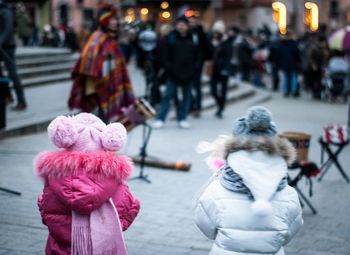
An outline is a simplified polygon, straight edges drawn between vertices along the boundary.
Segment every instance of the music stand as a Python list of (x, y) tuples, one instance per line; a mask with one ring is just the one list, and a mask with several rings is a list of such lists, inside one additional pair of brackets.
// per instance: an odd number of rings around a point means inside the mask
[(141, 160), (140, 165), (140, 169), (139, 176), (134, 177), (129, 180), (134, 180), (139, 179), (144, 181), (148, 183), (152, 183), (151, 182), (148, 177), (148, 175), (145, 175), (144, 172), (145, 163), (145, 159), (147, 156), (147, 148), (150, 137), (152, 131), (152, 127), (144, 121), (140, 124), (143, 126), (142, 137), (142, 145), (140, 149), (140, 155), (139, 153)]
[[(147, 30), (140, 33), (139, 38), (139, 42), (140, 46), (146, 55), (146, 66), (145, 79), (146, 83), (145, 90), (145, 95), (142, 97), (149, 101), (152, 93), (149, 89), (152, 89), (151, 84), (152, 82), (156, 82), (154, 69), (152, 61), (152, 51), (156, 48), (157, 37), (154, 31)], [(148, 183), (152, 182), (148, 179), (148, 175), (144, 175), (145, 160), (147, 156), (147, 148), (148, 144), (152, 131), (152, 127), (144, 121), (140, 124), (143, 126), (142, 137), (142, 145), (140, 149), (140, 156), (141, 160), (140, 165), (140, 171), (139, 176), (134, 177), (129, 180), (139, 179), (144, 181)]]

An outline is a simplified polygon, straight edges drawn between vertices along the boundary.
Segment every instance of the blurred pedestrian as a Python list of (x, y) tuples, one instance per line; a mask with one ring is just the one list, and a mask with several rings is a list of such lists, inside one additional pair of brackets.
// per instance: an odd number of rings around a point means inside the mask
[(16, 4), (16, 27), (17, 33), (19, 37), (22, 41), (23, 46), (29, 46), (30, 40), (32, 38), (33, 28), (33, 22), (23, 2), (20, 2)]
[(9, 78), (12, 80), (16, 95), (17, 99), (17, 105), (12, 110), (24, 110), (27, 106), (22, 85), (17, 73), (17, 69), (15, 61), (15, 42), (14, 35), (15, 31), (14, 26), (14, 16), (11, 9), (10, 9), (5, 0), (0, 0), (0, 53), (0, 62), (4, 63), (8, 73)]
[(195, 76), (192, 84), (194, 93), (191, 94), (192, 99), (191, 106), (191, 110), (193, 117), (200, 117), (201, 113), (202, 103), (202, 73), (204, 61), (208, 59), (209, 44), (207, 36), (198, 18), (193, 15), (188, 18), (190, 30), (192, 34), (193, 40), (195, 44), (198, 49), (199, 59), (199, 63), (195, 71)]
[(212, 74), (210, 81), (211, 94), (214, 98), (217, 106), (215, 116), (222, 119), (226, 101), (228, 81), (230, 75), (231, 65), (231, 60), (233, 51), (233, 47), (231, 39), (224, 40), (225, 26), (222, 20), (214, 23), (212, 30), (211, 46), (212, 58), (213, 67)]
[(69, 48), (71, 51), (72, 52), (76, 52), (78, 50), (77, 37), (76, 33), (74, 29), (73, 24), (68, 24), (68, 26), (65, 38), (65, 46)]
[(278, 48), (278, 67), (283, 71), (284, 79), (283, 96), (288, 97), (291, 93), (295, 97), (299, 97), (298, 76), (298, 71), (300, 68), (300, 55), (297, 43), (293, 36), (291, 31), (287, 30), (286, 34), (282, 35)]
[(278, 137), (276, 125), (271, 119), (271, 114), (265, 107), (251, 107), (246, 115), (240, 118), (234, 123), (233, 136), (222, 136), (212, 144), (201, 143), (198, 148), (200, 152), (213, 151), (207, 160), (210, 168), (214, 168), (215, 172), (209, 183), (201, 193), (195, 207), (195, 221), (197, 226), (207, 238), (215, 241), (210, 252), (211, 255), (234, 254), (265, 254), (284, 255), (283, 247), (293, 238), (303, 224), (302, 211), (297, 191), (288, 184), (288, 169), (287, 164), (293, 162), (295, 158), (295, 150), (288, 140)]
[(254, 39), (252, 47), (253, 47), (253, 66), (252, 79), (252, 83), (256, 86), (261, 88), (265, 88), (266, 86), (263, 79), (263, 76), (266, 70), (265, 66), (269, 55), (269, 50), (267, 42), (267, 38), (265, 34), (264, 33), (260, 31), (256, 37)]
[(239, 67), (239, 71), (241, 75), (241, 80), (243, 81), (250, 82), (251, 80), (251, 73), (253, 65), (253, 49), (251, 44), (249, 40), (248, 39), (249, 36), (246, 31), (245, 33), (239, 33), (234, 42), (235, 53), (237, 54), (237, 58)]
[(77, 35), (77, 44), (79, 52), (83, 52), (82, 51), (88, 40), (92, 32), (91, 31), (91, 22), (87, 21), (84, 21), (82, 26)]
[(166, 88), (162, 100), (159, 111), (156, 117), (156, 121), (152, 124), (154, 128), (162, 128), (167, 116), (171, 101), (177, 96), (178, 89), (180, 89), (182, 93), (177, 114), (177, 120), (180, 128), (190, 128), (190, 124), (187, 122), (187, 118), (190, 107), (191, 99), (191, 89), (195, 74), (200, 62), (198, 48), (193, 41), (193, 38), (189, 30), (188, 19), (182, 16), (175, 20), (175, 30), (168, 35), (164, 51), (164, 58), (163, 62), (165, 66), (167, 74), (167, 79)]
[(278, 64), (279, 59), (278, 52), (278, 47), (280, 39), (278, 34), (274, 34), (276, 35), (272, 35), (272, 36), (269, 47), (269, 55), (268, 60), (271, 66), (272, 89), (274, 91), (278, 91), (279, 89), (279, 84), (280, 82)]
[(314, 99), (321, 99), (321, 83), (323, 70), (326, 61), (325, 56), (320, 44), (319, 39), (315, 34), (311, 34), (308, 41), (306, 45), (305, 60), (306, 64), (306, 68), (304, 76), (304, 81), (307, 88), (311, 92)]
[(127, 70), (125, 61), (118, 44), (118, 33), (119, 27), (117, 9), (111, 4), (105, 3), (100, 6), (98, 12), (98, 18), (100, 29), (96, 31), (91, 35), (80, 56), (72, 72), (73, 84), (68, 103), (70, 109), (77, 109), (87, 112), (94, 112), (107, 123), (117, 120), (123, 113), (122, 108), (127, 107), (134, 103), (135, 98)]
[(38, 198), (38, 205), (43, 224), (48, 227), (49, 233), (46, 245), (45, 254), (75, 255), (110, 254), (127, 255), (127, 253), (122, 231), (127, 230), (136, 217), (140, 209), (140, 203), (131, 193), (126, 183), (132, 169), (131, 159), (116, 153), (126, 144), (127, 133), (125, 127), (119, 123), (105, 124), (93, 114), (82, 113), (72, 117), (59, 116), (52, 121), (47, 129), (50, 140), (61, 150), (43, 152), (36, 157), (35, 166), (38, 175), (45, 183), (42, 194)]

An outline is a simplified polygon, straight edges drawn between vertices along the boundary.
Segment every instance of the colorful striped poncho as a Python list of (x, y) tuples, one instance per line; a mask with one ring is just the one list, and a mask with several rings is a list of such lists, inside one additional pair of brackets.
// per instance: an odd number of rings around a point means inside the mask
[(135, 99), (127, 70), (126, 64), (119, 47), (116, 38), (102, 31), (96, 31), (91, 35), (80, 56), (72, 72), (73, 84), (68, 102), (69, 109), (77, 109), (86, 112), (91, 112), (99, 108), (99, 116), (107, 122), (115, 121), (122, 114), (121, 109), (134, 103)]

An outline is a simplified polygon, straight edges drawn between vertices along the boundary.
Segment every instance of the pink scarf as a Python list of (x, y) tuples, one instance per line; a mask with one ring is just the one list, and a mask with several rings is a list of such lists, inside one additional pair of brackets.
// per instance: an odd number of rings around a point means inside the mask
[(111, 199), (110, 199), (98, 209), (93, 211), (90, 215), (82, 215), (72, 211), (72, 234), (71, 255), (127, 255), (127, 252), (118, 213)]

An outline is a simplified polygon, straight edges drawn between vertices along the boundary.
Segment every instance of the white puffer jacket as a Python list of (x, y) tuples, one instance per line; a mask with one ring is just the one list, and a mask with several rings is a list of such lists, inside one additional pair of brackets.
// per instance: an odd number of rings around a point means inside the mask
[[(215, 178), (207, 187), (199, 199), (195, 209), (195, 221), (200, 230), (210, 239), (215, 240), (210, 253), (212, 255), (250, 255), (257, 254), (284, 255), (283, 246), (289, 242), (303, 224), (302, 213), (297, 193), (292, 187), (288, 186), (277, 192), (269, 199), (272, 207), (272, 213), (264, 217), (257, 216), (251, 209), (252, 202), (247, 195), (231, 191), (223, 187), (220, 182), (219, 178)], [(228, 162), (231, 167), (236, 170), (245, 166), (258, 172), (264, 168), (266, 170), (277, 167), (286, 167), (285, 163), (281, 165), (272, 159), (269, 155), (262, 153), (249, 153), (245, 151), (239, 151), (231, 154), (228, 158)], [(251, 171), (249, 177), (253, 177), (251, 175), (255, 171)], [(249, 179), (254, 180), (254, 177)]]

